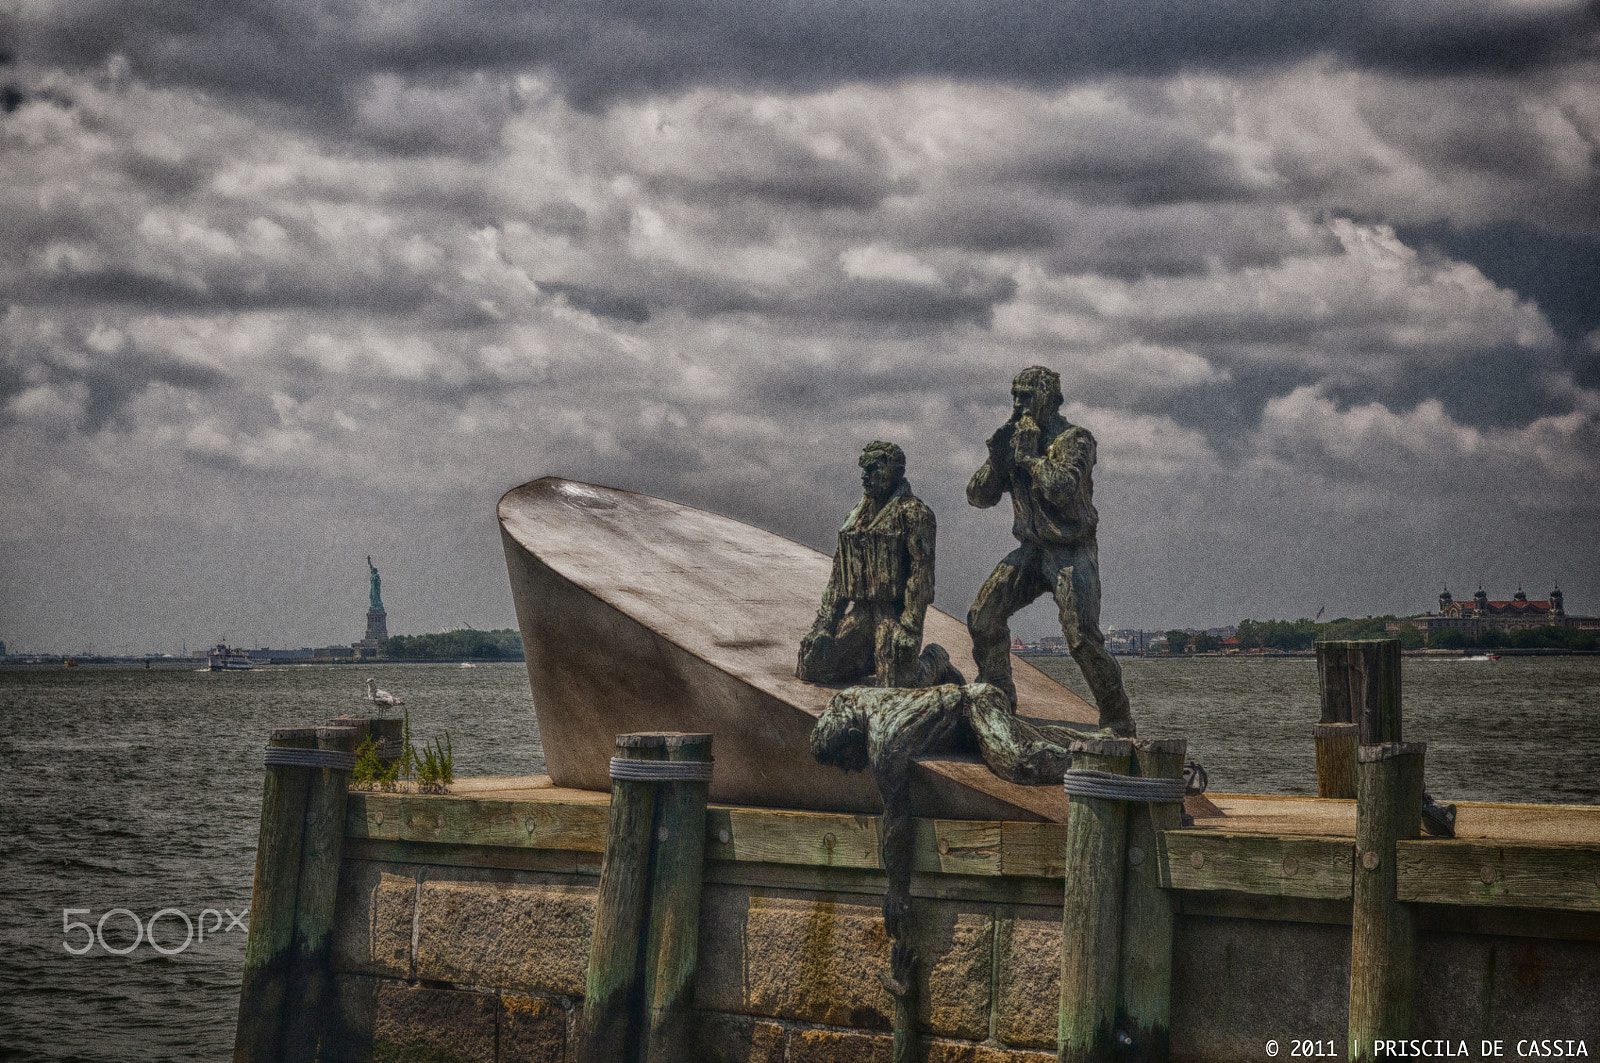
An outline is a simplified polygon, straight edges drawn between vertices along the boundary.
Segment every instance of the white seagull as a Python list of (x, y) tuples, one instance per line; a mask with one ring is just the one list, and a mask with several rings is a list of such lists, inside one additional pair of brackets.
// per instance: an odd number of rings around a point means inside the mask
[(369, 677), (366, 681), (368, 700), (380, 708), (392, 708), (406, 703), (402, 700), (398, 699), (388, 692), (377, 688), (375, 678)]

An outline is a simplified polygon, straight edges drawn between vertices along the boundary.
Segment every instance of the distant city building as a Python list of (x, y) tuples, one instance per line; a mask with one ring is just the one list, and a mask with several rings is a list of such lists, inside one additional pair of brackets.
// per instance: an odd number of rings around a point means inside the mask
[(1439, 596), (1439, 612), (1421, 614), (1390, 622), (1385, 627), (1394, 632), (1405, 624), (1413, 625), (1426, 634), (1441, 631), (1459, 631), (1468, 636), (1476, 636), (1490, 631), (1507, 632), (1551, 626), (1600, 631), (1600, 617), (1568, 616), (1565, 611), (1563, 593), (1556, 586), (1546, 600), (1530, 600), (1520, 587), (1510, 600), (1490, 600), (1486, 591), (1480, 586), (1470, 601), (1454, 599), (1447, 587)]

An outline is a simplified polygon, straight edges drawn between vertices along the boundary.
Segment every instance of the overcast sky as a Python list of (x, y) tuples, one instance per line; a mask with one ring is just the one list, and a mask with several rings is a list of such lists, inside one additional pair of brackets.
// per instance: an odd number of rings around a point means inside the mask
[[(962, 493), (1021, 368), (1039, 362), (1063, 373), (1068, 417), (1096, 434), (1105, 622), (1148, 627), (1424, 610), (1441, 590), (1541, 597), (1559, 580), (1571, 612), (1600, 614), (1600, 7), (1566, 0), (982, 0), (659, 0), (652, 2), (22, 0), (5, 6), (0, 125), (0, 637), (14, 650), (154, 651), (219, 640), (292, 648), (362, 636), (368, 552), (382, 569), (391, 633), (514, 624), (493, 510), (504, 489), (548, 473), (644, 491), (735, 516), (826, 550), (859, 489), (855, 455), (875, 437), (903, 445), (913, 485), (939, 521), (938, 605), (959, 616), (1010, 540), (1008, 509), (971, 510)], [(1027, 636), (1050, 633), (1051, 612), (1036, 606), (1017, 626)]]

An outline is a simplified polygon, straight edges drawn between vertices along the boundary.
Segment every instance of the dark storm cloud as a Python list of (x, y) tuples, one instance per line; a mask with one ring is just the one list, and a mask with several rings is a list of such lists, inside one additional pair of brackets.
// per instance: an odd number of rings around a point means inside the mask
[(274, 99), (328, 115), (355, 115), (377, 71), (421, 77), (546, 63), (562, 77), (576, 100), (589, 102), (716, 81), (803, 89), (843, 81), (946, 75), (1047, 85), (1105, 73), (1163, 74), (1195, 69), (1251, 70), (1324, 52), (1377, 68), (1435, 72), (1524, 70), (1586, 53), (1595, 48), (1596, 16), (1593, 4), (1567, 4), (1535, 11), (1493, 2), (1436, 6), (1344, 0), (1315, 3), (1222, 0), (1201, 4), (1148, 0), (1013, 0), (1005, 3), (947, 0), (912, 5), (844, 0), (778, 5), (762, 0), (670, 0), (644, 5), (627, 0), (538, 6), (433, 0), (400, 6), (376, 3), (248, 2), (225, 5), (102, 0), (23, 14), (15, 47), (34, 59), (97, 64), (118, 53), (126, 55), (140, 77)]
[(343, 284), (329, 285), (326, 278), (282, 273), (265, 285), (250, 277), (171, 278), (115, 267), (69, 274), (26, 277), (4, 292), (9, 300), (22, 305), (59, 304), (101, 305), (122, 303), (157, 312), (227, 312), (289, 308), (386, 312), (403, 316), (420, 315), (462, 327), (485, 323), (480, 311), (441, 299), (426, 278), (391, 271), (375, 276), (342, 278)]
[[(1466, 230), (1444, 224), (1400, 228), (1397, 233), (1410, 244), (1435, 247), (1452, 257), (1473, 263), (1491, 280), (1534, 299), (1548, 317), (1553, 328), (1570, 341), (1576, 341), (1600, 327), (1600, 231), (1587, 234), (1553, 232), (1520, 222), (1502, 222)], [(1600, 383), (1592, 355), (1578, 352), (1574, 343), (1575, 368), (1591, 375), (1590, 386)]]

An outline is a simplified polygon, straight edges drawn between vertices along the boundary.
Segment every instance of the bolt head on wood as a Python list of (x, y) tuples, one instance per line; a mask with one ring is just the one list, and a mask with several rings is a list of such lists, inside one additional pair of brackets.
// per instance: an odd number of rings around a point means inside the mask
[(1203, 868), (1205, 861), (1205, 856), (1203, 852), (1197, 850), (1191, 854), (1190, 861), (1193, 867), (1197, 868)]
[(1489, 865), (1482, 865), (1479, 872), (1479, 876), (1482, 882), (1486, 884), (1493, 883), (1496, 877), (1496, 872), (1495, 868)]
[(722, 828), (717, 831), (717, 836), (718, 842), (725, 845), (729, 843), (731, 839), (731, 835), (729, 829)]
[(1381, 859), (1377, 852), (1369, 850), (1362, 855), (1362, 864), (1364, 868), (1370, 872), (1378, 869)]
[(1297, 873), (1298, 867), (1298, 861), (1296, 857), (1292, 856), (1286, 856), (1283, 861), (1283, 875), (1292, 877)]
[(1145, 858), (1145, 853), (1140, 847), (1131, 847), (1128, 851), (1127, 858), (1129, 865), (1134, 867), (1141, 866)]

